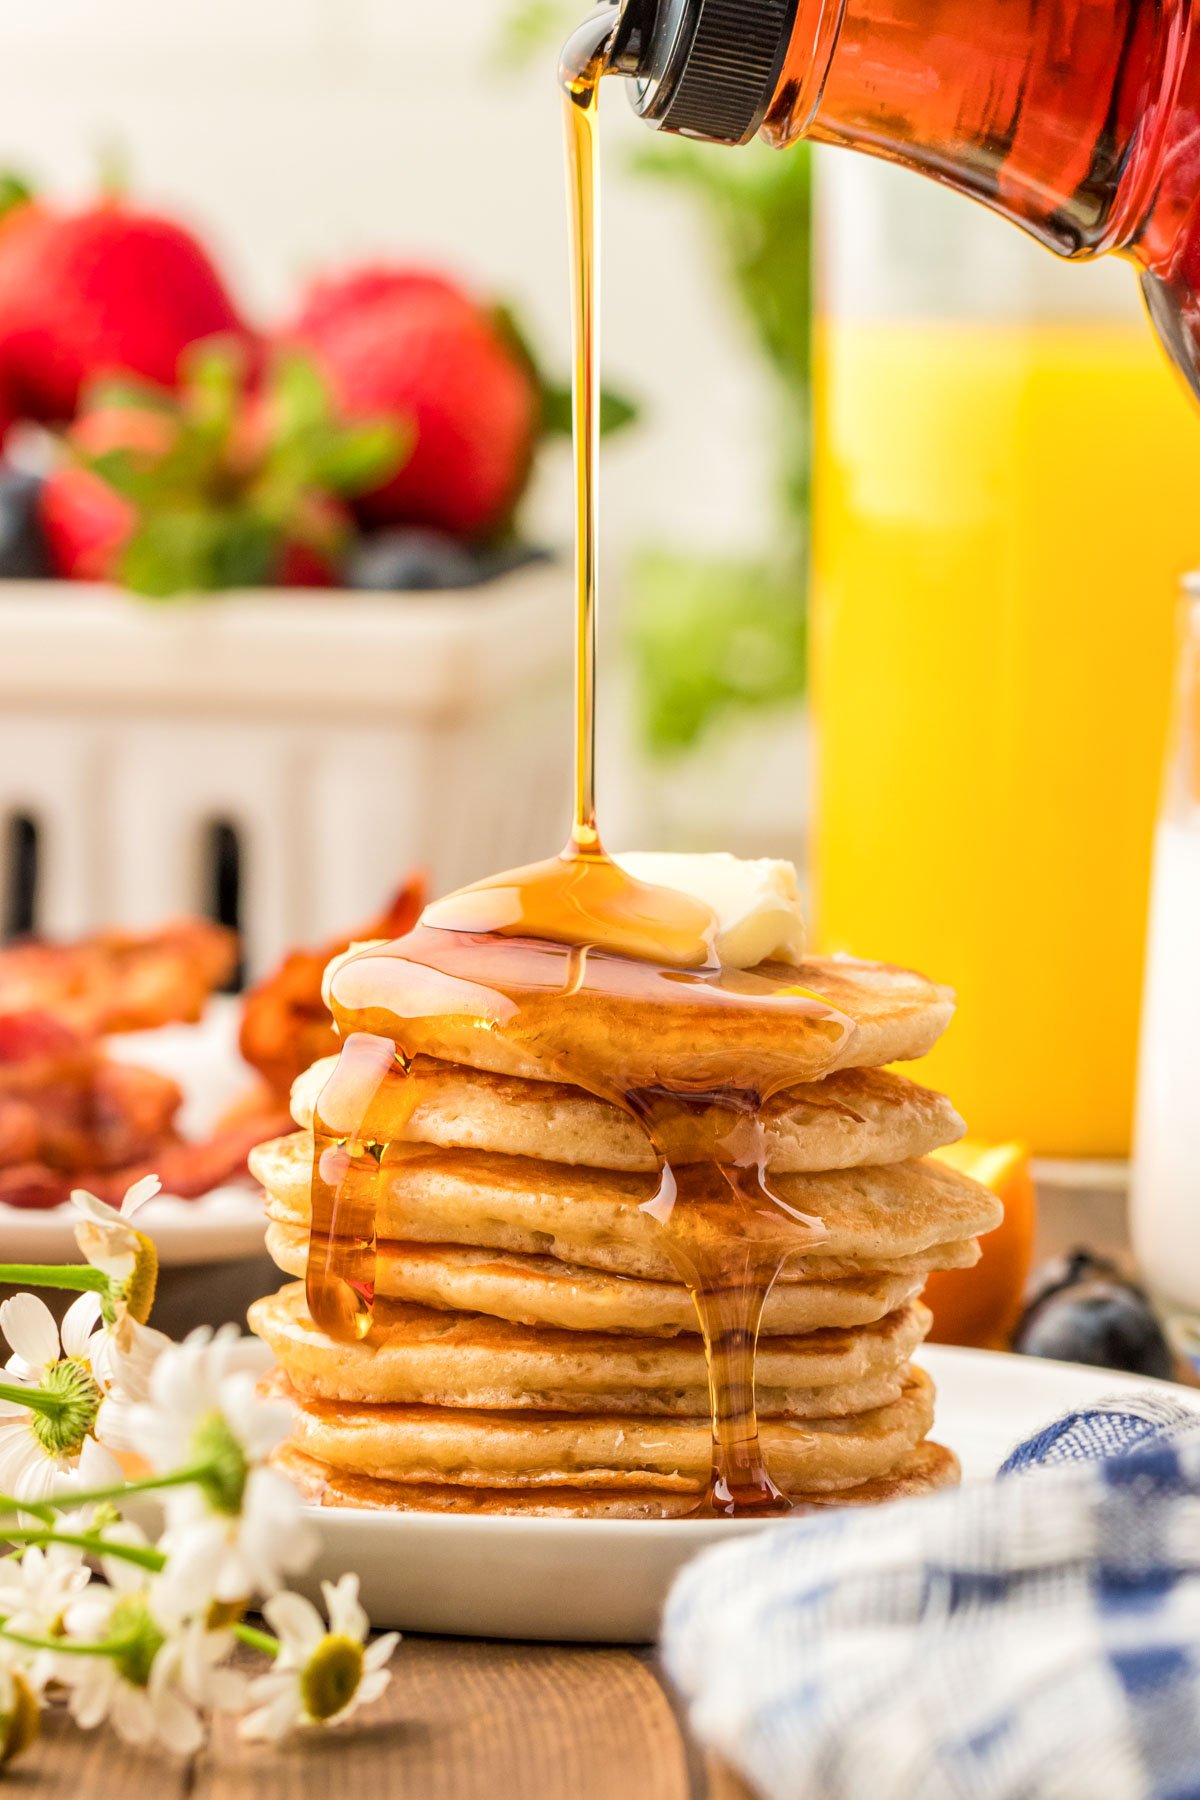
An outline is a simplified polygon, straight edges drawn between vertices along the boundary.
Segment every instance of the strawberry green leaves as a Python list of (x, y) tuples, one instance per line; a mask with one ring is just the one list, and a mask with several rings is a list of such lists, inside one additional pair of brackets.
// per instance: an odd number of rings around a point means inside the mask
[(354, 524), (345, 502), (387, 480), (411, 450), (411, 432), (394, 422), (349, 423), (337, 419), (324, 381), (313, 363), (299, 351), (278, 351), (260, 373), (251, 367), (243, 346), (215, 339), (189, 351), (177, 396), (129, 379), (99, 383), (89, 392), (81, 418), (67, 440), (74, 467), (102, 481), (128, 508), (128, 528), (115, 556), (114, 576), (135, 591), (152, 598), (291, 580), (319, 586), (335, 579)]

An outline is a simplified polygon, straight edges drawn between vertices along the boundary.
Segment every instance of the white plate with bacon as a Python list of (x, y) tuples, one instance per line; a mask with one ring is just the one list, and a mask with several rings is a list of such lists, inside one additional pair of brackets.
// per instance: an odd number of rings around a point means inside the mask
[[(240, 1001), (220, 994), (237, 962), (234, 934), (201, 920), (183, 920), (147, 933), (105, 931), (72, 943), (19, 942), (0, 948), (0, 1261), (64, 1261), (75, 1257), (70, 1190), (80, 1186), (117, 1205), (130, 1184), (148, 1174), (158, 1175), (163, 1192), (139, 1214), (139, 1224), (155, 1238), (164, 1265), (192, 1265), (250, 1258), (263, 1249), (264, 1223), (259, 1192), (244, 1170), (252, 1146), (292, 1129), (286, 1099), (295, 1074), (338, 1047), (319, 987), (329, 957), (347, 948), (351, 934), (318, 948), (294, 951)], [(379, 916), (353, 936), (397, 936), (412, 925), (424, 902), (419, 883), (407, 883)]]
[[(178, 1024), (104, 1038), (96, 1047), (71, 1047), (35, 1090), (28, 1062), (16, 1083), (43, 1116), (53, 1108), (58, 1130), (88, 1133), (109, 1143), (122, 1137), (133, 1154), (120, 1167), (93, 1173), (78, 1167), (69, 1176), (38, 1161), (12, 1162), (15, 1133), (9, 1126), (10, 1158), (0, 1170), (0, 1186), (19, 1195), (17, 1204), (0, 1201), (0, 1256), (6, 1261), (73, 1261), (75, 1212), (65, 1201), (71, 1187), (82, 1185), (116, 1202), (132, 1180), (153, 1172), (163, 1181), (163, 1192), (139, 1213), (138, 1225), (154, 1237), (163, 1265), (187, 1265), (250, 1258), (262, 1249), (264, 1226), (259, 1189), (241, 1170), (247, 1150), (266, 1133), (258, 1109), (239, 1119), (235, 1110), (252, 1079), (237, 1050), (238, 1009), (235, 1001), (217, 996), (196, 1025)], [(3, 1153), (6, 1101), (4, 1077), (13, 1067), (0, 1063), (0, 1149)]]

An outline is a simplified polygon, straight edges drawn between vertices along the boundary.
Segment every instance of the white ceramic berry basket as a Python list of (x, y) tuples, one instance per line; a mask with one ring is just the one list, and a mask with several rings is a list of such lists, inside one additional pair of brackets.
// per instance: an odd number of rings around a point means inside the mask
[(100, 925), (148, 926), (179, 912), (211, 910), (214, 830), (236, 834), (242, 879), (241, 914), (249, 975), (262, 971), (292, 944), (320, 941), (372, 916), (407, 868), (424, 867), (435, 892), (544, 853), (565, 831), (570, 606), (564, 570), (535, 565), (474, 589), (422, 595), (272, 590), (154, 603), (100, 586), (44, 582), (0, 582), (0, 882), (14, 853), (14, 828), (37, 833), (36, 927), (50, 934), (75, 934)]

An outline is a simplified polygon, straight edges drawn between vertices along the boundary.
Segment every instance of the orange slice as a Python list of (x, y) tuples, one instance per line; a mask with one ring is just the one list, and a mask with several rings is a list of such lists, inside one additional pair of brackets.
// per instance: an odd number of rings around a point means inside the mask
[(995, 1349), (1006, 1349), (1022, 1309), (1022, 1299), (1031, 1264), (1037, 1215), (1036, 1192), (1028, 1155), (1023, 1146), (1013, 1143), (991, 1146), (969, 1140), (933, 1152), (937, 1157), (993, 1190), (1005, 1205), (1002, 1225), (981, 1240), (982, 1257), (975, 1268), (932, 1273), (923, 1294), (935, 1318), (930, 1341)]

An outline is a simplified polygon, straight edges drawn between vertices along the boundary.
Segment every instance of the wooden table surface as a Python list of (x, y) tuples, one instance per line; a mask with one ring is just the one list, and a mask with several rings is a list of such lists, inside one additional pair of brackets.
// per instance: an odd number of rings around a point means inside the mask
[(60, 1712), (46, 1714), (41, 1740), (7, 1773), (6, 1786), (19, 1800), (298, 1800), (301, 1796), (351, 1800), (752, 1800), (740, 1782), (695, 1747), (681, 1727), (672, 1698), (648, 1652), (614, 1648), (540, 1646), (410, 1637), (397, 1650), (392, 1684), (382, 1700), (339, 1730), (293, 1737), (281, 1746), (242, 1745), (231, 1722), (219, 1724), (211, 1747), (191, 1762), (126, 1748), (106, 1729), (84, 1735)]

